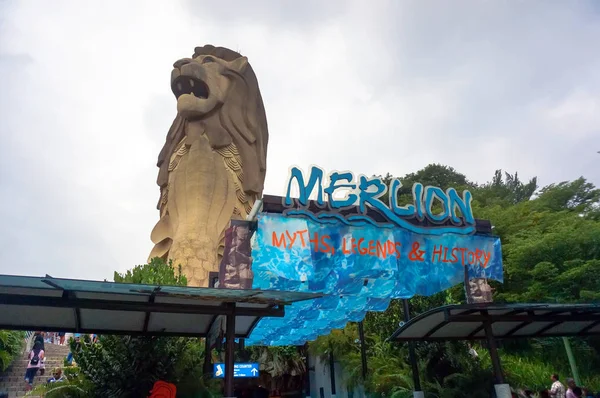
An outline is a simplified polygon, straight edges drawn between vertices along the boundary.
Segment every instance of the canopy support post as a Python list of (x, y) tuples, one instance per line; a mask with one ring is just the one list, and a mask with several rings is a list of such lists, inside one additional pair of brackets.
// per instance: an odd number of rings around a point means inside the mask
[(310, 366), (310, 362), (308, 348), (308, 343), (305, 343), (304, 348), (303, 346), (303, 351), (305, 355), (305, 365), (306, 369), (305, 380), (305, 397), (307, 398), (311, 398), (311, 384), (310, 379), (311, 381), (310, 374), (311, 369)]
[(208, 378), (212, 372), (211, 359), (212, 354), (211, 349), (211, 344), (210, 337), (206, 335), (205, 340), (205, 349), (204, 356), (203, 369), (204, 377)]
[(227, 314), (226, 323), (226, 341), (225, 364), (225, 372), (224, 383), (225, 381), (224, 396), (227, 398), (233, 397), (234, 387), (234, 368), (235, 360), (234, 356), (235, 346), (235, 302), (227, 305), (234, 310), (231, 313)]
[[(409, 356), (409, 360), (411, 365), (413, 382), (414, 387), (413, 392), (413, 398), (424, 398), (424, 393), (421, 388), (419, 372), (414, 345), (414, 342), (408, 342)], [(404, 321), (406, 322), (410, 321), (410, 310), (409, 303), (408, 299), (402, 299), (404, 317)]]
[(493, 335), (492, 325), (489, 321), (485, 321), (484, 326), (487, 341), (495, 379), (495, 386), (494, 386), (497, 398), (512, 398), (510, 387), (507, 383), (506, 385), (504, 378), (498, 353), (496, 341)]
[(329, 358), (330, 372), (331, 392), (331, 396), (332, 398), (336, 398), (336, 391), (335, 374), (335, 370), (334, 357), (333, 352), (331, 347), (330, 346)]
[(363, 383), (366, 382), (367, 375), (368, 369), (367, 365), (366, 348), (363, 320), (358, 323), (358, 328), (360, 343), (361, 360), (362, 372)]

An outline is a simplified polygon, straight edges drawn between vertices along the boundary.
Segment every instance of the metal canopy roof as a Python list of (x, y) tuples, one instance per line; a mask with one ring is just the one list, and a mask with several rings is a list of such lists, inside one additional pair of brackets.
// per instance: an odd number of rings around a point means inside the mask
[(254, 290), (241, 290), (135, 284), (37, 277), (0, 275), (0, 329), (37, 330), (107, 334), (146, 335), (163, 335), (201, 337), (207, 336), (219, 315), (235, 315), (235, 337), (248, 337), (260, 317), (283, 317), (284, 305), (321, 296), (317, 294)]
[(454, 305), (441, 307), (431, 310), (412, 319), (402, 326), (391, 336), (389, 340), (404, 341), (423, 341), (472, 340), (485, 339), (485, 324), (490, 323), (494, 338), (501, 339), (600, 335), (600, 305), (587, 304), (581, 305), (533, 304), (472, 304), (470, 305)]

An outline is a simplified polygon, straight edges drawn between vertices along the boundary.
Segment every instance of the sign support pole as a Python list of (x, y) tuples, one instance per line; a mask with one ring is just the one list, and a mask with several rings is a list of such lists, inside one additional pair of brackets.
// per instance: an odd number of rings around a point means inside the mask
[(234, 383), (234, 370), (235, 330), (235, 302), (227, 305), (234, 308), (234, 312), (227, 315), (226, 322), (226, 341), (225, 364), (225, 392), (224, 396), (227, 398), (233, 397)]
[(203, 368), (205, 377), (209, 377), (211, 373), (211, 348), (210, 339), (208, 335), (206, 338), (205, 336), (205, 344), (204, 361)]
[(305, 365), (306, 369), (305, 382), (306, 398), (311, 398), (311, 393), (310, 372), (310, 362), (308, 348), (308, 343), (305, 343), (303, 349), (305, 356)]
[(495, 384), (494, 386), (497, 398), (511, 398), (512, 394), (509, 385), (505, 383), (505, 382), (498, 353), (496, 341), (493, 335), (492, 327), (490, 322), (485, 322), (484, 325), (487, 342), (495, 378)]
[(332, 398), (336, 398), (336, 393), (335, 372), (335, 368), (333, 352), (330, 346), (329, 358), (330, 372), (331, 392), (331, 396)]
[(359, 321), (361, 322), (358, 322), (358, 329), (360, 342), (361, 360), (362, 370), (362, 374), (363, 382), (367, 381), (366, 380), (368, 370), (367, 365), (366, 349), (366, 345), (364, 331), (363, 321)]
[[(412, 371), (413, 380), (414, 388), (413, 394), (414, 398), (424, 398), (424, 393), (421, 388), (419, 373), (418, 364), (416, 359), (416, 355), (413, 342), (408, 342), (409, 354), (409, 360), (411, 365)], [(410, 321), (410, 310), (409, 303), (408, 299), (402, 299), (403, 308), (404, 316), (404, 321), (406, 322)]]

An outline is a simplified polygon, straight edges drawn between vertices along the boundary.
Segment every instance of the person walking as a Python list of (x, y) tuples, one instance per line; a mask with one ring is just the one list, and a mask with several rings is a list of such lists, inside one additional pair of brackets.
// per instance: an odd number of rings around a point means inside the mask
[[(45, 333), (41, 331), (39, 331), (34, 334), (34, 337), (33, 344), (39, 344), (41, 349), (45, 351)], [(37, 368), (42, 376), (45, 374), (45, 360), (46, 359), (42, 358), (38, 367)]]
[[(75, 350), (76, 352), (80, 350), (81, 346), (81, 334), (74, 334), (75, 348)], [(73, 356), (73, 350), (71, 350), (68, 354), (66, 359), (70, 366), (71, 364), (72, 366)]]
[(44, 340), (44, 332), (40, 331), (36, 332), (35, 331), (34, 337), (33, 344), (39, 343), (41, 346), (42, 351), (45, 347), (44, 346), (45, 341)]
[(25, 375), (25, 380), (27, 384), (26, 389), (29, 392), (33, 387), (33, 381), (41, 365), (41, 363), (44, 358), (44, 350), (42, 349), (42, 345), (38, 342), (36, 342), (33, 348), (30, 352), (28, 357), (29, 361), (27, 367)]
[(551, 388), (549, 392), (549, 394), (551, 398), (564, 398), (566, 397), (566, 393), (565, 386), (560, 382), (558, 374), (553, 374), (551, 377), (552, 383), (553, 381)]

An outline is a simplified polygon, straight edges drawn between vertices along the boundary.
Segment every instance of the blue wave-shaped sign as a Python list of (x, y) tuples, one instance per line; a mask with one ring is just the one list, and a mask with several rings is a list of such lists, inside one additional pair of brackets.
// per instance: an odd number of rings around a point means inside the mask
[(382, 228), (370, 225), (358, 227), (346, 224), (336, 216), (323, 216), (324, 223), (313, 214), (300, 218), (277, 214), (263, 213), (258, 216), (258, 226), (252, 246), (253, 289), (325, 293), (322, 298), (295, 303), (287, 307), (284, 318), (265, 318), (260, 321), (246, 342), (250, 345), (301, 345), (337, 328), (343, 328), (347, 321), (361, 321), (368, 311), (386, 311), (391, 299), (412, 297), (416, 295), (430, 296), (465, 281), (465, 270), (468, 278), (485, 278), (503, 282), (502, 254), (499, 238), (490, 236), (445, 234), (436, 236), (419, 234), (400, 228)]

